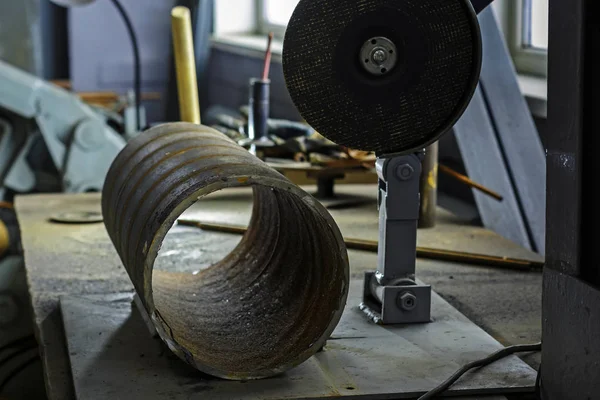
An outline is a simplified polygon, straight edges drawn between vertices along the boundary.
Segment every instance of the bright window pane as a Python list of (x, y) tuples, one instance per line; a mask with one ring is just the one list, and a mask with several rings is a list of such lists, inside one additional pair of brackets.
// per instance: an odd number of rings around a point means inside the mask
[(299, 0), (263, 0), (265, 8), (265, 15), (267, 22), (274, 25), (286, 26)]
[(545, 50), (548, 48), (548, 0), (530, 0), (526, 2), (526, 7), (529, 7), (529, 13), (525, 12), (525, 16), (529, 14), (530, 21), (524, 21), (526, 25), (529, 24), (529, 38), (528, 43), (524, 43), (529, 47), (537, 48)]

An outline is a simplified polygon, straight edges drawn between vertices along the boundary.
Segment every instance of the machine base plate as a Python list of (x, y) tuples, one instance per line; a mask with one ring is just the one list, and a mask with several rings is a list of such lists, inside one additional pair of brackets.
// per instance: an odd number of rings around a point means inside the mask
[[(432, 322), (424, 324), (381, 326), (368, 321), (358, 307), (362, 296), (363, 280), (352, 280), (347, 308), (339, 325), (322, 351), (291, 371), (274, 378), (249, 382), (227, 381), (207, 376), (183, 363), (164, 346), (160, 340), (152, 337), (130, 294), (92, 297), (61, 297), (61, 306), (75, 390), (77, 399), (116, 398), (138, 398), (169, 399), (174, 398), (223, 400), (228, 399), (252, 400), (257, 399), (321, 399), (331, 397), (381, 399), (413, 398), (433, 388), (465, 363), (484, 357), (503, 346), (470, 321), (433, 291), (432, 296)], [(514, 356), (466, 375), (449, 391), (454, 395), (489, 395), (517, 392), (533, 392), (537, 372)]]

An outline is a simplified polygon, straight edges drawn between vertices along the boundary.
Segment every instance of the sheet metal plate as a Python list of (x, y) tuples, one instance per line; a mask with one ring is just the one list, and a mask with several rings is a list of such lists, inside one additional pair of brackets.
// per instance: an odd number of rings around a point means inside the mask
[[(333, 397), (380, 399), (410, 398), (432, 388), (445, 379), (461, 365), (497, 350), (501, 345), (434, 293), (432, 301), (433, 323), (407, 326), (383, 327), (370, 324), (357, 309), (362, 282), (356, 279), (351, 285), (348, 305), (340, 323), (325, 348), (299, 367), (277, 377), (258, 381), (240, 382), (224, 381), (206, 376), (187, 366), (168, 351), (157, 338), (153, 340), (136, 307), (132, 305), (130, 295), (123, 299), (98, 297), (94, 298), (61, 297), (61, 305), (76, 395), (78, 399), (117, 398), (139, 398), (168, 399), (175, 398), (198, 399), (319, 399)], [(516, 357), (512, 357), (465, 376), (455, 386), (452, 394), (489, 394), (533, 391), (536, 372)]]

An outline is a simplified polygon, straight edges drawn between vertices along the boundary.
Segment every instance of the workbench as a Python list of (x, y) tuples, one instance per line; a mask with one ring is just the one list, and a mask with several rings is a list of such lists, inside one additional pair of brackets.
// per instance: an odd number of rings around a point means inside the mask
[[(51, 218), (65, 212), (100, 212), (100, 197), (97, 193), (81, 195), (37, 195), (17, 197), (16, 208), (21, 228), (29, 290), (33, 307), (36, 333), (41, 350), (49, 399), (75, 400), (71, 370), (59, 302), (60, 298), (83, 296), (89, 297), (133, 294), (132, 285), (101, 223), (75, 224), (60, 224), (51, 222)], [(541, 273), (537, 272), (514, 271), (461, 265), (445, 262), (419, 259), (417, 267), (417, 278), (433, 286), (434, 290), (470, 319), (482, 327), (502, 344), (532, 343), (540, 340)], [(540, 261), (540, 256), (522, 248), (482, 228), (467, 225), (446, 211), (439, 209), (437, 228), (419, 231), (418, 245)], [(352, 208), (337, 207), (330, 210), (345, 237), (377, 240), (378, 233), (375, 185), (340, 185), (339, 192), (372, 200)], [(185, 218), (209, 222), (244, 225), (249, 221), (252, 198), (249, 189), (232, 189), (216, 193), (202, 200), (184, 214)], [(240, 238), (230, 234), (210, 232), (194, 243), (194, 251), (177, 246), (169, 251), (180, 264), (192, 263), (200, 268), (216, 262), (237, 244)], [(364, 271), (373, 270), (376, 264), (376, 253), (349, 250), (351, 279), (362, 279)], [(538, 357), (527, 359), (535, 368)]]

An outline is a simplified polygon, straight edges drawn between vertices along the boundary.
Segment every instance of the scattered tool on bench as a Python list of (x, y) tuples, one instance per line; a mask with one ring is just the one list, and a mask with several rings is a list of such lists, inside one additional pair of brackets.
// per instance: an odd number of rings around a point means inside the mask
[[(416, 251), (419, 258), (463, 263), (469, 265), (493, 267), (497, 268), (529, 271), (542, 269), (544, 264), (537, 261), (496, 256), (472, 253), (418, 246)], [(197, 227), (203, 230), (236, 234), (245, 234), (248, 228), (243, 226), (219, 224), (185, 219), (178, 219), (178, 225)], [(372, 252), (378, 252), (378, 242), (370, 240), (351, 238), (344, 237), (344, 240), (348, 249), (361, 250)]]

